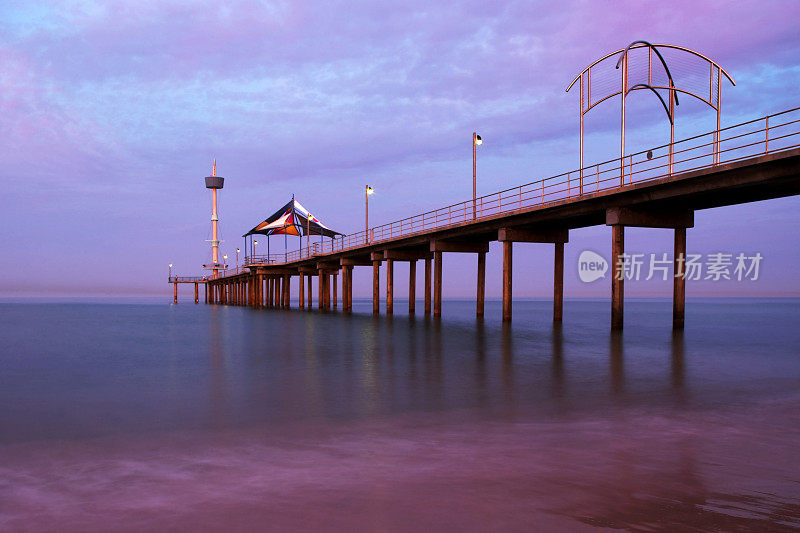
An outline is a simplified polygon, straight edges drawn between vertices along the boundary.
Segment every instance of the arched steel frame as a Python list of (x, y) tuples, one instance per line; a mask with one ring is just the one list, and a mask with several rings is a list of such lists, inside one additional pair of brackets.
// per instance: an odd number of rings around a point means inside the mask
[[(678, 105), (678, 93), (686, 94), (702, 101), (716, 111), (717, 127), (714, 136), (714, 165), (719, 162), (721, 118), (721, 87), (723, 74), (734, 87), (736, 82), (719, 64), (699, 52), (680, 46), (665, 44), (652, 44), (640, 39), (631, 43), (625, 48), (609, 53), (593, 62), (577, 75), (566, 89), (567, 93), (578, 81), (580, 85), (580, 171), (582, 184), (584, 161), (584, 115), (599, 104), (617, 95), (621, 95), (620, 164), (620, 183), (624, 184), (625, 166), (625, 101), (628, 94), (635, 90), (649, 89), (659, 97), (670, 121), (669, 173), (672, 174), (673, 158), (675, 105)], [(673, 49), (696, 56), (709, 64), (709, 89), (708, 98), (688, 90), (676, 87), (667, 63), (658, 48)], [(607, 95), (595, 102), (591, 102), (591, 84), (592, 68), (607, 59), (619, 54), (615, 69), (621, 69), (621, 81), (620, 90)], [(647, 83), (638, 83), (630, 87), (628, 83), (628, 54), (631, 50), (648, 47), (648, 66)], [(668, 85), (653, 85), (652, 75), (653, 71), (653, 52), (663, 66), (668, 80)], [(666, 90), (669, 95), (667, 103), (657, 90)], [(584, 106), (584, 94), (586, 94), (586, 106)], [(716, 78), (716, 96), (714, 93)]]

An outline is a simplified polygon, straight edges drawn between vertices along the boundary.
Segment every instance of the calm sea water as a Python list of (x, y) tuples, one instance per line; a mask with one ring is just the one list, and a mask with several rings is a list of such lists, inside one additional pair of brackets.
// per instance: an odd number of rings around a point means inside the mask
[(669, 301), (627, 301), (625, 332), (611, 335), (608, 302), (566, 301), (564, 326), (553, 328), (550, 301), (515, 301), (513, 326), (502, 326), (498, 302), (487, 302), (487, 320), (475, 322), (473, 302), (445, 301), (443, 320), (368, 315), (371, 303), (356, 301), (353, 316), (185, 304), (0, 304), (0, 531), (329, 530), (589, 531), (598, 529), (784, 531), (800, 527), (800, 300), (689, 300), (685, 334), (672, 335)]

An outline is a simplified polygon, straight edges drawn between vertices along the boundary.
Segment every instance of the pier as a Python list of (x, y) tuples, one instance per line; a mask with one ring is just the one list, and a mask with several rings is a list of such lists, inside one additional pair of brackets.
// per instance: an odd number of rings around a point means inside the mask
[[(624, 328), (625, 228), (667, 228), (674, 232), (672, 297), (674, 330), (684, 329), (686, 286), (682, 273), (695, 211), (795, 195), (800, 191), (800, 107), (722, 128), (722, 84), (736, 85), (732, 77), (717, 63), (701, 53), (679, 46), (637, 40), (594, 61), (574, 78), (565, 91), (575, 88), (579, 98), (579, 166), (576, 170), (476, 197), (476, 147), (483, 143), (480, 134), (472, 133), (473, 199), (370, 228), (368, 214), (370, 186), (365, 187), (366, 229), (346, 236), (325, 227), (293, 199), (283, 219), (291, 219), (292, 235), (324, 235), (331, 239), (281, 254), (247, 255), (243, 266), (230, 271), (218, 261), (216, 194), (223, 181), (214, 172), (205, 185), (214, 190), (212, 220), (212, 276), (207, 282), (207, 303), (291, 308), (292, 278), (298, 278), (297, 307), (312, 310), (312, 279), (317, 277), (317, 307), (321, 312), (339, 308), (338, 278), (342, 279), (342, 312), (352, 312), (352, 279), (354, 267), (372, 267), (372, 311), (379, 315), (381, 268), (386, 270), (385, 314), (394, 314), (395, 263), (408, 264), (409, 286), (409, 314), (416, 314), (416, 263), (424, 265), (423, 314), (442, 316), (442, 284), (445, 274), (445, 255), (474, 254), (477, 264), (476, 317), (484, 317), (487, 254), (490, 242), (502, 242), (502, 321), (513, 320), (513, 247), (542, 242), (554, 246), (553, 283), (553, 322), (564, 320), (564, 252), (572, 229), (601, 225), (611, 226), (610, 263), (611, 329)], [(643, 91), (658, 98), (669, 122), (669, 143), (634, 153), (626, 153), (626, 101), (631, 93)], [(620, 154), (599, 164), (584, 164), (584, 116), (598, 105), (618, 96), (620, 104)], [(676, 108), (686, 95), (713, 109), (717, 121), (715, 130), (679, 141), (675, 141)], [(290, 233), (276, 218), (278, 213), (246, 234), (264, 234), (264, 227)], [(294, 216), (305, 220), (309, 227), (295, 225)], [(628, 72), (632, 54), (635, 58), (633, 71)]]
[[(424, 315), (442, 316), (442, 284), (447, 254), (474, 254), (478, 266), (476, 284), (476, 317), (484, 314), (486, 256), (492, 241), (502, 242), (502, 320), (513, 320), (513, 288), (512, 271), (514, 247), (530, 243), (549, 243), (554, 247), (553, 286), (553, 320), (559, 323), (563, 319), (564, 277), (564, 248), (569, 242), (569, 230), (598, 224), (612, 227), (611, 256), (616, 259), (625, 252), (625, 227), (666, 228), (674, 232), (674, 258), (684, 258), (695, 211), (800, 194), (800, 107), (663, 146), (618, 158), (392, 222), (285, 253), (245, 257), (244, 266), (207, 280), (206, 303), (292, 309), (292, 280), (297, 280), (297, 308), (312, 310), (312, 279), (317, 278), (317, 307), (321, 312), (339, 308), (338, 281), (341, 277), (341, 311), (352, 312), (352, 276), (354, 267), (372, 267), (373, 280), (373, 314), (379, 314), (381, 268), (386, 272), (385, 314), (394, 314), (395, 263), (407, 264), (409, 278), (408, 313), (416, 313), (416, 266), (419, 261), (424, 267), (423, 308)], [(624, 322), (624, 276), (611, 274), (611, 328), (622, 329)], [(673, 329), (684, 328), (685, 279), (673, 278)]]

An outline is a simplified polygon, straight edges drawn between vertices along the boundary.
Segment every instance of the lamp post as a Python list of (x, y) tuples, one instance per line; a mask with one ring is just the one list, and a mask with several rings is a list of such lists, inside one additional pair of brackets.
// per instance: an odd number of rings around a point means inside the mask
[(223, 260), (224, 260), (223, 265), (223, 269), (226, 273), (227, 269), (227, 260), (228, 256), (227, 255), (223, 255)]
[(252, 248), (253, 250), (253, 256), (252, 261), (255, 262), (256, 250), (256, 246), (258, 243), (258, 241), (254, 239)]
[(476, 177), (476, 171), (477, 167), (476, 162), (476, 147), (482, 144), (482, 137), (475, 132), (473, 132), (472, 152), (473, 156), (473, 219), (477, 218), (476, 217), (476, 200), (477, 196)]
[(238, 274), (239, 264), (239, 255), (240, 249), (238, 248), (236, 248), (236, 266), (237, 272)]
[(169, 277), (170, 281), (172, 277), (172, 269), (173, 265), (171, 262), (169, 265)]
[(374, 190), (367, 184), (365, 187), (365, 239), (366, 243), (369, 243), (369, 227), (368, 204), (369, 196), (373, 194)]

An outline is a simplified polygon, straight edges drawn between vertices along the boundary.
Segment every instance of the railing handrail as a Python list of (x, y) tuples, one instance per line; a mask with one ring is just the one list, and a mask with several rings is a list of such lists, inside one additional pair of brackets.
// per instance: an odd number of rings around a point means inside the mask
[[(472, 222), (486, 220), (513, 212), (549, 205), (553, 202), (582, 197), (587, 195), (675, 175), (789, 149), (800, 145), (796, 143), (781, 147), (775, 143), (800, 134), (800, 130), (772, 137), (769, 132), (800, 123), (800, 118), (776, 124), (773, 118), (799, 111), (800, 106), (708, 132), (625, 155), (624, 159), (618, 157), (466, 200), (338, 237), (328, 244), (324, 242), (277, 254), (246, 256), (244, 264), (285, 264), (318, 255), (323, 255), (368, 246), (376, 243)], [(723, 138), (722, 134), (764, 121), (765, 127)], [(732, 147), (728, 146), (732, 141), (764, 133), (764, 138)], [(764, 144), (764, 150), (738, 157), (733, 152)], [(711, 136), (712, 140), (698, 144), (689, 143)], [(675, 172), (675, 165), (692, 165)], [(712, 157), (712, 162), (705, 164), (701, 160)], [(648, 178), (645, 173), (660, 173)], [(668, 153), (653, 154), (666, 149)], [(643, 159), (648, 153), (652, 157)]]

